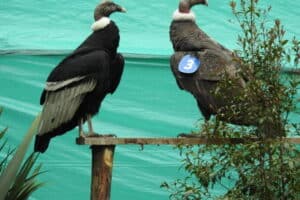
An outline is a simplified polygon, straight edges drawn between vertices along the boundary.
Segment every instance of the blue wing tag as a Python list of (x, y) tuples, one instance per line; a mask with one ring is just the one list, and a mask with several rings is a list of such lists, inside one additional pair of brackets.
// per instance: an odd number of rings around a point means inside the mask
[(183, 73), (190, 74), (196, 72), (199, 68), (201, 63), (199, 59), (193, 56), (189, 55), (185, 55), (180, 61), (179, 63), (178, 70)]

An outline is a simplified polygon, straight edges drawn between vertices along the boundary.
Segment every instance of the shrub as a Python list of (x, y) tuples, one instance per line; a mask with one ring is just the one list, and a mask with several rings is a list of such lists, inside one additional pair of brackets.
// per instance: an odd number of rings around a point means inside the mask
[[(203, 124), (199, 124), (199, 135), (205, 137), (243, 138), (246, 142), (242, 144), (232, 145), (228, 144), (218, 145), (181, 146), (177, 147), (183, 157), (182, 167), (188, 175), (171, 183), (164, 182), (161, 186), (170, 192), (170, 199), (186, 200), (207, 199), (299, 199), (300, 195), (300, 164), (300, 152), (296, 145), (284, 142), (281, 137), (300, 135), (300, 123), (289, 120), (289, 115), (297, 109), (297, 88), (300, 82), (296, 75), (283, 76), (282, 71), (283, 67), (288, 66), (298, 67), (300, 55), (300, 42), (295, 38), (288, 41), (285, 37), (285, 31), (279, 19), (269, 22), (268, 17), (271, 7), (265, 9), (259, 7), (259, 0), (239, 0), (239, 2), (231, 1), (230, 5), (236, 20), (242, 31), (237, 40), (240, 47), (235, 53), (240, 57), (241, 75), (249, 78), (245, 91), (242, 95), (234, 97), (228, 96), (233, 102), (244, 102), (220, 109), (216, 118)], [(231, 118), (241, 112), (246, 112), (254, 120), (259, 119), (259, 125), (251, 127), (234, 126), (217, 120), (219, 114)], [(222, 95), (225, 90), (230, 90), (230, 81), (225, 77), (214, 92), (215, 96)], [(225, 189), (222, 194), (214, 194), (211, 189), (216, 187)], [(255, 141), (250, 139), (254, 137), (259, 139)]]
[[(15, 149), (7, 148), (7, 140), (4, 140), (4, 136), (8, 128), (3, 129), (5, 130), (0, 131), (0, 153), (5, 156), (0, 160), (0, 181), (1, 185), (0, 192), (1, 190), (0, 199), (11, 200), (23, 200), (28, 199), (31, 194), (42, 186), (43, 184), (36, 180), (37, 176), (42, 173), (41, 171), (42, 164), (35, 166), (38, 156), (39, 155), (35, 153), (31, 153), (23, 164), (22, 162), (25, 152), (21, 152), (21, 157), (18, 151), (26, 151), (26, 148), (19, 148), (15, 153)], [(25, 137), (22, 143), (29, 143), (32, 137), (27, 138)], [(33, 131), (29, 131), (27, 135), (34, 135)], [(0, 108), (0, 116), (2, 112), (2, 108)], [(34, 131), (34, 128), (29, 129)], [(34, 123), (33, 126), (34, 127), (36, 123)]]

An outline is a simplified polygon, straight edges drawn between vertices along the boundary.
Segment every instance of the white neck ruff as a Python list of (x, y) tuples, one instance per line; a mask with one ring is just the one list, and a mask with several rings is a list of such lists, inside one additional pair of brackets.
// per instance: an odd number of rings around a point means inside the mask
[(181, 12), (177, 9), (176, 9), (173, 14), (173, 20), (177, 21), (184, 20), (190, 20), (195, 21), (196, 17), (194, 13), (195, 12), (190, 11), (189, 13), (183, 13)]
[(107, 17), (101, 17), (101, 18), (93, 23), (91, 27), (92, 30), (95, 31), (105, 28), (110, 22), (110, 19)]

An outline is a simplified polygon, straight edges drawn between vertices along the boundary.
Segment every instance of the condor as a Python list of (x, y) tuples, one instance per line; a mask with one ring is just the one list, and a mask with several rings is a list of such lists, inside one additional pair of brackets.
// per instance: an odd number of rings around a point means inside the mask
[(63, 134), (79, 125), (79, 134), (84, 137), (82, 126), (85, 121), (88, 121), (89, 134), (93, 133), (91, 118), (99, 111), (102, 102), (106, 95), (115, 91), (120, 82), (124, 66), (124, 59), (122, 55), (117, 52), (120, 38), (119, 34), (119, 30), (117, 26), (109, 17), (113, 12), (125, 12), (125, 9), (111, 1), (104, 1), (95, 8), (94, 15), (95, 22), (91, 26), (93, 31), (89, 37), (72, 53), (60, 62), (53, 70), (50, 74), (47, 80), (46, 85), (40, 99), (40, 104), (43, 105), (38, 133), (36, 136), (34, 150), (36, 152), (45, 152), (48, 147), (51, 138)]

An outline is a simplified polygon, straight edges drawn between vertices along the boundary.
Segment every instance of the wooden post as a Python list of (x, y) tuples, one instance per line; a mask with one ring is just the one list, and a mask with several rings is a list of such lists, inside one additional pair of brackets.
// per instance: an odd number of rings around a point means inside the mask
[(92, 170), (91, 191), (91, 200), (110, 200), (111, 183), (112, 177), (112, 170), (115, 145), (111, 145), (99, 146), (93, 145), (91, 146), (92, 152)]

